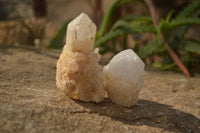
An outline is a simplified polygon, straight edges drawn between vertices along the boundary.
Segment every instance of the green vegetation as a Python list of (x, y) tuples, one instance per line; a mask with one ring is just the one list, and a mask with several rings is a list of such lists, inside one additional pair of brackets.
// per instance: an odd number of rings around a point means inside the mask
[(60, 49), (64, 46), (66, 38), (66, 31), (67, 27), (71, 20), (71, 19), (67, 21), (66, 21), (64, 25), (63, 23), (63, 25), (59, 30), (52, 40), (51, 41), (49, 47), (50, 48)]
[[(125, 17), (115, 22), (111, 21), (112, 16), (119, 7), (125, 4), (131, 3), (133, 2), (142, 4), (147, 7), (149, 6), (144, 1), (138, 0), (116, 0), (110, 7), (107, 12), (104, 16), (100, 27), (98, 31), (96, 36), (95, 47), (100, 47), (101, 49), (100, 53), (102, 54), (111, 51), (115, 53), (119, 52), (116, 47), (119, 46), (123, 49), (127, 49), (127, 35), (130, 34), (135, 35), (147, 33), (154, 34), (156, 37), (152, 40), (145, 46), (137, 47), (140, 45), (140, 41), (136, 41), (136, 46), (132, 49), (143, 59), (149, 58), (154, 55), (156, 55), (162, 58), (161, 62), (154, 61), (153, 67), (154, 66), (158, 67), (163, 70), (176, 70), (180, 71), (180, 70), (170, 56), (161, 38), (161, 34), (163, 35), (166, 41), (174, 52), (180, 57), (180, 59), (191, 72), (195, 71), (196, 72), (200, 72), (200, 67), (199, 69), (200, 61), (200, 42), (192, 38), (188, 38), (185, 36), (188, 31), (192, 25), (200, 25), (200, 0), (195, 0), (186, 8), (177, 15), (176, 17), (172, 18), (173, 12), (172, 10), (165, 19), (160, 19), (157, 28), (153, 22), (153, 18), (150, 16), (137, 16), (132, 14)], [(60, 44), (54, 42), (53, 40), (50, 46), (50, 47), (55, 48), (60, 48), (64, 45), (59, 42)], [(54, 39), (55, 40), (62, 40), (58, 34)], [(120, 40), (116, 39), (120, 37)]]

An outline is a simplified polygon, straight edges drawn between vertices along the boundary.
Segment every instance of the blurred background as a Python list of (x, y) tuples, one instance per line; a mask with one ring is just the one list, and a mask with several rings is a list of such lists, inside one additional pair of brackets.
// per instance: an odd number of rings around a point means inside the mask
[[(29, 45), (34, 45), (34, 39), (40, 39), (42, 47), (48, 47), (50, 41), (56, 33), (61, 26), (68, 20), (77, 16), (82, 12), (87, 13), (93, 20), (96, 19), (100, 24), (100, 20), (103, 14), (108, 7), (112, 2), (114, 0), (104, 0), (100, 1), (92, 0), (0, 0), (0, 32), (1, 30), (0, 37), (0, 43), (10, 45), (18, 45), (22, 44)], [(98, 8), (97, 10), (95, 4), (100, 4)], [(98, 1), (100, 3), (95, 3)], [(97, 19), (95, 16), (97, 15)]]
[[(104, 0), (0, 0), (0, 45), (15, 45), (13, 46), (27, 45), (39, 48), (45, 47), (46, 48), (61, 49), (65, 43), (66, 29), (68, 23), (82, 12), (87, 13), (97, 26), (98, 28), (95, 44), (95, 47), (99, 47), (102, 55), (110, 58), (115, 54), (125, 49), (130, 48), (134, 50), (146, 63), (148, 65), (164, 70), (182, 71), (187, 75), (188, 71), (190, 77), (194, 73), (200, 72), (200, 25), (200, 4), (199, 0), (177, 0), (173, 1), (163, 0)], [(173, 52), (175, 53), (179, 60), (177, 61), (174, 56)], [(166, 47), (167, 45), (171, 48), (172, 52)]]

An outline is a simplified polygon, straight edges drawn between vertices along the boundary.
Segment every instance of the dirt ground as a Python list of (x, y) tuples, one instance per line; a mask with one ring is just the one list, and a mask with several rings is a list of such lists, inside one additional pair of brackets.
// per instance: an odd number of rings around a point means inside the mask
[(141, 133), (146, 132), (150, 132), (154, 133), (158, 132), (177, 132), (200, 133), (200, 75), (197, 74), (194, 78), (188, 78), (183, 75), (178, 73), (150, 70), (146, 70), (144, 74), (144, 84), (140, 95), (138, 104), (131, 108), (127, 108), (119, 106), (113, 103), (109, 99), (105, 99), (103, 103), (98, 104), (92, 103), (87, 103), (73, 100), (56, 88), (55, 82), (56, 68), (56, 62), (61, 51), (42, 49), (37, 49), (29, 47), (13, 47), (0, 45), (0, 132), (5, 133), (17, 132), (24, 133), (45, 133), (80, 132), (84, 133), (89, 132), (113, 132), (128, 133), (137, 132)]

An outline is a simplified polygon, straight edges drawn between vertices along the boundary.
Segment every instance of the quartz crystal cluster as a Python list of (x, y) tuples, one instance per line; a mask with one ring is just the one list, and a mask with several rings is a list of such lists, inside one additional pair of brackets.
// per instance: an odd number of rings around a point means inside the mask
[(66, 45), (64, 46), (63, 51), (57, 63), (57, 67), (56, 82), (57, 87), (65, 92), (69, 96), (74, 99), (88, 102), (90, 101), (99, 103), (99, 102), (103, 101), (106, 91), (109, 98), (115, 103), (123, 106), (130, 107), (136, 104), (138, 97), (142, 84), (142, 76), (144, 69), (144, 64), (142, 60), (131, 49), (125, 50), (114, 56), (112, 60), (103, 68), (98, 64), (100, 57), (98, 53), (98, 49), (93, 50), (94, 43), (96, 31), (96, 27), (95, 25), (86, 14), (82, 13), (76, 18), (68, 25), (66, 41)]
[(94, 42), (95, 38), (96, 31), (96, 27), (95, 25), (86, 14), (82, 13), (68, 25), (66, 41), (66, 45), (64, 46), (63, 51), (57, 63), (57, 67), (56, 84), (59, 89), (63, 90), (66, 94), (74, 99), (85, 101), (92, 101), (97, 103), (103, 101), (105, 95), (105, 91), (103, 88), (103, 72), (102, 68), (98, 63), (100, 56), (98, 53), (98, 50), (93, 51)]

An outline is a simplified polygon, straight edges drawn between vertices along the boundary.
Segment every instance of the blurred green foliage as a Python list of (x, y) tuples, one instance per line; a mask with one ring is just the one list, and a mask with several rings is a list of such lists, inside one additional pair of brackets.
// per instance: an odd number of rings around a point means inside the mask
[[(109, 8), (104, 16), (101, 24), (96, 36), (95, 47), (100, 47), (100, 53), (103, 54), (111, 51), (115, 53), (119, 52), (117, 48), (116, 48), (118, 43), (122, 49), (127, 49), (127, 35), (129, 34), (136, 35), (141, 34), (148, 33), (156, 35), (156, 38), (152, 40), (145, 46), (139, 48), (136, 46), (141, 44), (138, 40), (138, 44), (132, 49), (143, 59), (156, 55), (160, 56), (163, 59), (162, 62), (154, 62), (153, 66), (159, 67), (160, 69), (167, 70), (179, 70), (173, 61), (170, 57), (161, 39), (160, 34), (162, 32), (166, 40), (169, 44), (171, 48), (175, 51), (182, 61), (190, 71), (200, 72), (200, 42), (192, 38), (188, 38), (185, 36), (188, 31), (192, 25), (200, 25), (200, 0), (195, 0), (190, 4), (174, 18), (171, 18), (173, 11), (171, 11), (165, 19), (159, 19), (159, 25), (157, 28), (154, 26), (152, 18), (149, 16), (141, 16), (132, 14), (120, 19), (113, 23), (111, 20), (116, 10), (118, 10), (120, 6), (130, 3), (138, 3), (142, 4), (147, 7), (148, 7), (144, 0), (115, 0)], [(67, 23), (60, 29), (58, 33), (51, 42), (50, 47), (53, 48), (59, 48), (63, 47), (64, 43), (59, 42), (62, 41), (64, 36), (63, 35), (69, 21)], [(123, 39), (116, 39), (120, 37)]]
[(71, 21), (71, 19), (67, 20), (69, 21), (66, 21), (58, 31), (51, 41), (49, 47), (49, 48), (60, 49), (64, 46), (66, 38), (66, 30), (68, 25)]

